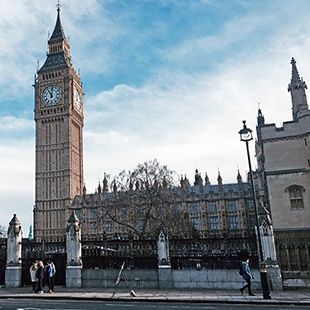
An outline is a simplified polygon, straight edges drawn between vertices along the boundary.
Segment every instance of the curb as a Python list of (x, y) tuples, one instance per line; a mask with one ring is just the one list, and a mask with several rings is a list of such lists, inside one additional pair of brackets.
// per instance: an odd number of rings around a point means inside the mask
[(92, 296), (94, 297), (72, 296), (42, 295), (31, 294), (27, 295), (9, 294), (7, 295), (0, 295), (0, 299), (39, 299), (48, 300), (52, 299), (57, 300), (83, 300), (100, 301), (131, 302), (147, 303), (147, 302), (170, 303), (182, 303), (221, 304), (246, 304), (275, 305), (281, 305), (308, 306), (310, 305), (310, 301), (283, 300), (273, 300), (253, 299), (237, 300), (224, 298), (220, 299), (187, 299), (167, 298), (145, 297), (147, 298), (139, 297), (113, 297), (107, 298), (109, 297)]

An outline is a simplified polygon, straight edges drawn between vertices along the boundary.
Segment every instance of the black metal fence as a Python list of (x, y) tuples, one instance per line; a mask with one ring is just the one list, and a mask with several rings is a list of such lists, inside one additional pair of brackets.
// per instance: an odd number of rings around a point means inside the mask
[[(171, 269), (190, 270), (195, 270), (206, 269), (210, 270), (221, 269), (239, 269), (242, 259), (236, 257), (232, 258), (222, 257), (171, 257)], [(251, 268), (255, 269), (259, 269), (259, 262), (258, 257), (250, 257), (250, 264)]]
[(242, 238), (223, 238), (189, 239), (171, 239), (169, 242), (169, 248), (170, 260), (172, 269), (188, 270), (211, 269), (239, 269), (241, 263), (244, 258), (249, 258), (251, 267), (255, 269), (259, 267), (259, 262), (256, 243), (252, 238)]
[[(251, 239), (240, 238), (231, 240), (201, 239), (172, 239), (168, 241), (169, 249), (169, 256), (172, 269), (186, 270), (209, 269), (238, 269), (242, 260), (245, 256), (249, 257), (251, 267), (255, 269), (259, 266), (257, 253), (256, 242)], [(82, 240), (82, 260), (84, 269), (119, 269), (125, 260), (127, 268), (134, 269), (158, 269), (157, 240), (142, 240), (128, 239), (124, 240), (115, 238), (110, 240)], [(22, 285), (28, 285), (31, 283), (29, 270), (32, 263), (36, 260), (42, 260), (45, 264), (48, 259), (55, 264), (57, 273), (55, 279), (56, 285), (65, 285), (66, 259), (66, 242), (53, 242), (47, 243), (43, 241), (39, 243), (29, 239), (23, 238), (22, 243)], [(5, 281), (5, 270), (7, 246), (7, 238), (0, 238), (0, 285), (3, 285)], [(244, 249), (252, 249), (250, 252)]]
[(7, 238), (0, 238), (0, 285), (4, 285), (5, 281), (5, 269), (7, 254)]
[(157, 240), (137, 240), (129, 239), (125, 240), (113, 239), (111, 240), (102, 240), (98, 241), (92, 240), (82, 241), (82, 254), (83, 268), (88, 269), (93, 269), (97, 268), (102, 269), (119, 269), (125, 260), (127, 268), (134, 269), (158, 269), (157, 248)]
[(35, 260), (42, 260), (45, 265), (48, 260), (52, 261), (56, 267), (55, 285), (65, 285), (66, 261), (66, 242), (53, 242), (45, 243), (44, 241), (39, 243), (28, 239), (23, 237), (22, 244), (22, 285), (27, 285), (31, 284), (30, 274), (29, 270), (31, 266)]

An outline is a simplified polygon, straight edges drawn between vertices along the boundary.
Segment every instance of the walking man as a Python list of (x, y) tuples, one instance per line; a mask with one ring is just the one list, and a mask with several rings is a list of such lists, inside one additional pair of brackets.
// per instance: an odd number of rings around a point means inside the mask
[(248, 289), (249, 296), (256, 296), (252, 293), (251, 288), (251, 279), (253, 279), (253, 276), (250, 270), (249, 265), (249, 259), (247, 258), (246, 257), (243, 261), (241, 266), (243, 271), (243, 279), (248, 283), (240, 289), (240, 291), (243, 295), (243, 292), (247, 287)]

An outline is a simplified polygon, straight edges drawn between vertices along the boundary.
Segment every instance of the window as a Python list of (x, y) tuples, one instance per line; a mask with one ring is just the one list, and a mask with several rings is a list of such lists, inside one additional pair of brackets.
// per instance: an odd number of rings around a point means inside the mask
[(190, 211), (191, 213), (198, 212), (198, 205), (196, 204), (190, 204)]
[(91, 234), (95, 234), (96, 232), (96, 223), (92, 222), (91, 224), (90, 222), (90, 232)]
[(303, 209), (304, 207), (302, 192), (306, 190), (301, 186), (297, 185), (293, 185), (293, 186), (288, 187), (285, 191), (289, 193), (289, 197), (291, 205), (291, 209)]
[(172, 211), (176, 213), (180, 211), (180, 206), (178, 205), (172, 205)]
[(218, 217), (210, 217), (210, 221), (211, 227), (210, 225), (211, 230), (214, 229), (219, 229), (219, 226)]
[(142, 231), (143, 227), (143, 221), (139, 221), (138, 224), (138, 231)]
[(91, 218), (95, 218), (96, 216), (96, 210), (90, 210), (90, 216)]
[(254, 201), (253, 200), (249, 200), (248, 202), (248, 206), (249, 210), (254, 210)]
[(128, 209), (126, 208), (122, 208), (121, 210), (121, 214), (122, 216), (126, 216), (128, 212)]
[(228, 202), (228, 209), (232, 211), (235, 210), (237, 210), (237, 206), (235, 201), (230, 201), (232, 202)]
[(191, 222), (195, 229), (199, 229), (199, 218), (197, 217), (193, 218), (191, 218)]
[(217, 211), (217, 206), (215, 202), (211, 202), (213, 203), (209, 203), (209, 211)]
[(106, 232), (113, 232), (113, 224), (110, 220), (109, 222), (106, 222)]
[(238, 221), (238, 216), (231, 216), (229, 217), (230, 219), (230, 228), (233, 229), (239, 228)]

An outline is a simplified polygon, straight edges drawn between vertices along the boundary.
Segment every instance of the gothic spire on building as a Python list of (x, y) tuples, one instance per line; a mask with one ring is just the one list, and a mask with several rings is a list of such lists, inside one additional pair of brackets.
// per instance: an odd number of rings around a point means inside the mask
[(237, 180), (238, 184), (242, 183), (242, 177), (241, 177), (239, 169), (238, 168)]
[(98, 183), (98, 194), (100, 195), (102, 191), (101, 189), (100, 180)]
[(264, 117), (260, 108), (258, 109), (257, 124), (256, 128), (257, 134), (257, 142), (260, 146), (262, 142), (261, 139), (261, 127), (265, 125), (265, 121)]
[(107, 193), (109, 191), (108, 187), (108, 183), (106, 175), (106, 173), (104, 173), (103, 186), (103, 193)]
[(206, 171), (205, 178), (205, 185), (211, 185), (211, 183), (207, 174), (207, 173)]
[(70, 45), (66, 38), (61, 22), (60, 15), (60, 5), (58, 2), (57, 9), (57, 18), (55, 26), (52, 34), (48, 41), (48, 49), (46, 61), (38, 72), (43, 72), (55, 69), (65, 68), (65, 67), (69, 68), (73, 68), (71, 62), (70, 49)]
[(295, 59), (293, 57), (291, 61), (292, 67), (292, 75), (290, 84), (288, 86), (288, 90), (290, 93), (291, 91), (293, 120), (297, 120), (299, 117), (303, 116), (304, 112), (309, 112), (308, 107), (306, 94), (305, 89), (307, 89), (307, 85), (299, 75), (297, 68)]
[(194, 185), (200, 185), (202, 182), (201, 174), (197, 171), (199, 170), (197, 168), (195, 171), (195, 178)]
[(218, 179), (217, 177), (219, 191), (222, 192), (223, 192), (223, 187), (222, 178), (220, 174), (220, 170), (218, 173)]
[(61, 22), (60, 17), (60, 5), (58, 2), (57, 9), (57, 18), (54, 30), (48, 42), (50, 44), (56, 41), (58, 42), (61, 41), (67, 41), (67, 40), (64, 33)]

